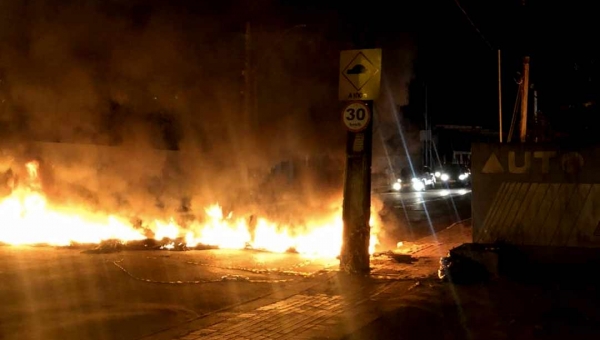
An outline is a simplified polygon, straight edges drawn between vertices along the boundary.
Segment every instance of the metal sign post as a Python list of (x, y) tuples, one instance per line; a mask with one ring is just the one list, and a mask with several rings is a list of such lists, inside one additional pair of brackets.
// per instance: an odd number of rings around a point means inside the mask
[(381, 71), (381, 49), (376, 49), (362, 50), (342, 51), (340, 58), (340, 76), (339, 97), (340, 101), (350, 101), (344, 104), (342, 112), (342, 120), (347, 130), (346, 161), (346, 166), (344, 186), (343, 215), (344, 228), (343, 233), (343, 244), (340, 256), (340, 269), (348, 273), (363, 274), (369, 273), (370, 267), (369, 243), (370, 237), (370, 218), (371, 180), (373, 101), (379, 94)]

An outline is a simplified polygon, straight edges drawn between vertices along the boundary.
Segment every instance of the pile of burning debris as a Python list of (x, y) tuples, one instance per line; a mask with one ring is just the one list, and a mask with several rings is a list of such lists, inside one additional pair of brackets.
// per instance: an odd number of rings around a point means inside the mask
[[(190, 211), (190, 201), (184, 201), (184, 211), (170, 212), (164, 216), (146, 215), (132, 219), (131, 215), (144, 214), (138, 211), (130, 212), (117, 211), (113, 213), (76, 199), (52, 201), (53, 195), (47, 196), (39, 161), (31, 161), (24, 164), (22, 171), (14, 172), (10, 169), (0, 173), (0, 218), (4, 222), (0, 226), (0, 241), (13, 246), (26, 245), (33, 246), (40, 245), (76, 248), (91, 252), (102, 253), (126, 250), (170, 250), (181, 251), (197, 249), (250, 249), (260, 251), (301, 253), (312, 256), (333, 257), (338, 256), (342, 246), (343, 224), (338, 196), (312, 216), (300, 218), (296, 216), (291, 220), (261, 212), (262, 218), (256, 215), (252, 208), (249, 212), (234, 215), (232, 209), (225, 209), (216, 202), (194, 212)], [(373, 254), (378, 243), (378, 225), (375, 212), (371, 213), (370, 253)]]
[[(98, 244), (85, 244), (73, 242), (67, 246), (59, 247), (57, 248), (74, 249), (82, 250), (83, 253), (93, 254), (112, 253), (124, 251), (162, 250), (171, 251), (179, 251), (202, 250), (219, 249), (219, 246), (199, 244), (192, 247), (188, 246), (184, 238), (171, 239), (165, 238), (159, 240), (148, 238), (143, 240), (129, 241), (124, 241), (116, 239), (105, 240)], [(268, 250), (256, 249), (249, 245), (244, 249), (255, 251), (266, 251)], [(291, 253), (298, 253), (295, 249), (291, 248), (286, 252)]]

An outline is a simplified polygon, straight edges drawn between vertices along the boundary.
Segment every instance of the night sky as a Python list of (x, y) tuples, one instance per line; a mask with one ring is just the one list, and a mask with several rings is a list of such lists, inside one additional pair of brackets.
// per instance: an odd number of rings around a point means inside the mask
[[(530, 82), (539, 93), (539, 108), (555, 130), (571, 132), (592, 126), (595, 104), (582, 109), (582, 104), (594, 102), (598, 95), (597, 74), (598, 49), (594, 45), (594, 36), (598, 26), (593, 16), (593, 7), (570, 2), (527, 1), (524, 7), (522, 1), (485, 1), (459, 0), (429, 1), (429, 10), (423, 12), (427, 25), (421, 26), (419, 47), (422, 58), (418, 60), (429, 85), (430, 113), (438, 123), (476, 125), (497, 129), (497, 68), (496, 49), (502, 49), (502, 71), (504, 127), (508, 129), (514, 106), (517, 88), (515, 80), (522, 69), (522, 55), (531, 55)], [(467, 14), (462, 13), (460, 6)]]
[[(298, 134), (332, 137), (327, 144), (336, 145), (343, 140), (343, 131), (331, 132), (339, 127), (337, 92), (339, 51), (348, 48), (379, 47), (384, 50), (383, 70), (387, 93), (381, 101), (382, 112), (389, 115), (398, 106), (410, 106), (402, 114), (418, 128), (422, 127), (426, 87), (428, 111), (432, 124), (478, 125), (497, 130), (497, 48), (503, 51), (503, 99), (505, 129), (509, 128), (516, 92), (516, 81), (524, 53), (531, 55), (531, 82), (539, 92), (539, 106), (554, 128), (572, 132), (584, 126), (591, 127), (597, 110), (597, 50), (595, 46), (593, 8), (578, 7), (571, 2), (528, 1), (524, 8), (522, 0), (491, 1), (455, 0), (342, 2), (274, 0), (247, 1), (235, 0), (214, 2), (185, 0), (163, 1), (114, 0), (110, 1), (5, 1), (1, 6), (0, 67), (2, 106), (0, 124), (5, 131), (19, 131), (45, 139), (57, 139), (55, 131), (37, 131), (62, 115), (80, 115), (78, 125), (63, 128), (98, 143), (105, 130), (125, 129), (122, 125), (139, 119), (160, 122), (174, 120), (164, 116), (186, 114), (196, 117), (199, 105), (212, 105), (215, 113), (197, 129), (215, 131), (215, 126), (235, 121), (235, 113), (241, 110), (242, 72), (244, 65), (244, 29), (246, 21), (253, 24), (253, 54), (257, 67), (257, 123), (267, 130), (280, 131), (294, 123)], [(121, 140), (120, 136), (111, 136), (109, 143)]]
[(339, 40), (353, 41), (358, 30), (373, 35), (378, 47), (404, 48), (406, 53), (415, 53), (414, 66), (409, 70), (399, 70), (416, 78), (413, 85), (411, 119), (419, 122), (418, 112), (424, 112), (424, 88), (426, 83), (428, 111), (433, 124), (479, 125), (496, 130), (498, 125), (497, 68), (497, 49), (502, 49), (502, 73), (504, 126), (507, 132), (511, 120), (517, 89), (516, 82), (522, 70), (522, 55), (531, 55), (530, 82), (538, 92), (539, 108), (556, 130), (573, 131), (592, 124), (598, 87), (596, 79), (598, 55), (593, 36), (597, 28), (593, 6), (581, 1), (563, 2), (510, 0), (477, 1), (473, 0), (428, 0), (398, 2), (372, 1), (368, 3), (325, 4), (315, 1), (282, 1), (290, 11), (295, 11), (297, 21), (304, 16), (324, 20), (331, 26), (339, 26)]

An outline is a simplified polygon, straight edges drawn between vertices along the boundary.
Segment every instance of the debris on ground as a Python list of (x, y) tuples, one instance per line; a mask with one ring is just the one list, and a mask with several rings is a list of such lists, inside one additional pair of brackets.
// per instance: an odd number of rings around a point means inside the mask
[(504, 243), (482, 244), (466, 243), (450, 250), (447, 256), (441, 258), (438, 273), (439, 278), (457, 283), (470, 283), (487, 281), (491, 279), (496, 280), (502, 277), (509, 278), (519, 281), (525, 281), (536, 283), (559, 281), (569, 281), (576, 277), (584, 281), (595, 279), (595, 272), (588, 269), (600, 265), (600, 250), (592, 248), (558, 247), (513, 245)]
[(245, 276), (240, 275), (236, 275), (230, 274), (231, 275), (226, 275), (221, 277), (221, 281), (250, 281), (250, 278)]
[(373, 257), (387, 257), (393, 260), (398, 263), (412, 264), (413, 263), (417, 261), (417, 259), (411, 255), (407, 254), (397, 253), (390, 250), (390, 251), (381, 252), (373, 254)]
[(158, 241), (154, 239), (148, 238), (147, 239), (132, 241), (127, 242), (126, 245), (127, 250), (159, 250), (162, 244)]
[(474, 244), (464, 244), (450, 250), (448, 256), (440, 258), (440, 267), (438, 271), (438, 277), (443, 280), (449, 280), (455, 283), (464, 284), (489, 281), (492, 277), (498, 277), (499, 273), (498, 269), (499, 261), (499, 247), (494, 245)]
[(391, 252), (393, 253), (389, 254), (390, 258), (397, 262), (398, 263), (402, 263), (411, 264), (417, 261), (417, 259), (410, 255), (406, 254), (399, 254)]
[(123, 250), (123, 245), (122, 241), (113, 239), (109, 239), (111, 240), (107, 240), (103, 241), (98, 245), (94, 248), (81, 251), (83, 252), (81, 253), (94, 254), (99, 254), (112, 253), (119, 252)]
[[(100, 244), (81, 244), (73, 243), (67, 248), (83, 249), (83, 253), (93, 254), (104, 253), (110, 253), (128, 250), (134, 251), (147, 250), (158, 250), (181, 251), (185, 251), (189, 250), (183, 238), (171, 239), (166, 238), (159, 240), (149, 238), (147, 239), (125, 242), (118, 240), (111, 239), (102, 241)], [(205, 248), (209, 250), (214, 248)]]
[(489, 280), (489, 274), (486, 268), (482, 264), (466, 257), (454, 256), (449, 256), (440, 259), (440, 268), (438, 271), (438, 277), (445, 281), (451, 281), (452, 283), (465, 284), (481, 282)]
[(412, 286), (411, 286), (407, 289), (410, 291), (417, 287), (419, 287), (421, 285), (420, 281), (415, 282)]
[(161, 250), (180, 251), (185, 251), (189, 250), (186, 243), (183, 239), (184, 238), (180, 238), (173, 240), (166, 238), (165, 238), (161, 241), (162, 245), (158, 248)]
[(192, 250), (206, 250), (219, 249), (219, 247), (218, 246), (212, 245), (199, 244), (197, 245), (188, 249)]
[(395, 253), (408, 254), (413, 254), (424, 249), (432, 246), (433, 244), (429, 243), (425, 243), (417, 241), (415, 242), (410, 242), (407, 241), (403, 242), (398, 242), (398, 243), (395, 250), (394, 251)]

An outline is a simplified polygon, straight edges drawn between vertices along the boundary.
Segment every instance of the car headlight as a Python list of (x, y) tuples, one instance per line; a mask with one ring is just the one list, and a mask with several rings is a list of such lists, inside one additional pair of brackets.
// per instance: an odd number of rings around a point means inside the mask
[(395, 182), (392, 186), (393, 190), (398, 191), (401, 189), (401, 183), (399, 182)]
[(435, 174), (435, 177), (439, 178), (441, 175), (441, 173), (439, 172), (435, 172), (434, 176)]
[(410, 180), (414, 183), (415, 182), (419, 182), (421, 181), (417, 178), (413, 178)]
[(461, 180), (461, 181), (466, 179), (467, 177), (467, 175), (466, 174), (462, 174), (460, 175), (459, 176), (459, 180)]
[(447, 181), (449, 180), (449, 176), (446, 174), (441, 174), (441, 180), (443, 181)]
[(422, 181), (416, 180), (417, 181), (413, 181), (412, 185), (414, 190), (416, 191), (420, 191), (424, 190), (425, 187)]

